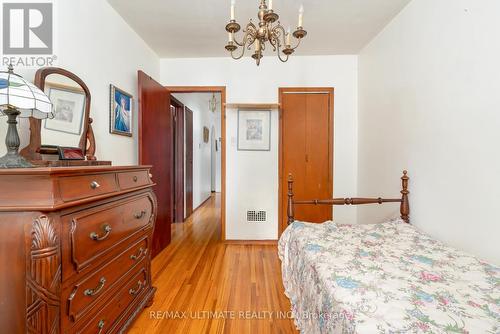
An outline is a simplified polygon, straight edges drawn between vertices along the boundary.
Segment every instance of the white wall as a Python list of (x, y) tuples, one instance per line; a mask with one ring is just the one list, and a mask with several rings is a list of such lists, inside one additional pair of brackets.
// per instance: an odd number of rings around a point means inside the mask
[[(211, 196), (211, 145), (210, 140), (207, 144), (203, 140), (203, 127), (207, 127), (211, 131), (212, 127), (218, 119), (216, 114), (211, 112), (208, 107), (208, 102), (212, 95), (205, 93), (183, 93), (172, 95), (193, 112), (193, 209), (195, 209)], [(218, 112), (220, 113), (220, 108)]]
[[(498, 41), (500, 29), (500, 0), (414, 0), (361, 52), (359, 64), (359, 195), (398, 194), (400, 171), (408, 167), (410, 174), (410, 198), (412, 223), (440, 240), (500, 264), (498, 211), (500, 200), (500, 158), (498, 146), (500, 142), (500, 45)], [(375, 221), (397, 214), (397, 207), (387, 209), (369, 208), (359, 210), (359, 222)]]
[[(70, 1), (57, 1), (55, 20), (57, 20), (56, 38), (58, 47), (55, 51), (58, 58), (58, 66), (66, 69), (78, 75), (88, 86), (92, 95), (91, 116), (94, 120), (93, 127), (97, 144), (96, 156), (101, 160), (112, 160), (114, 165), (128, 165), (137, 163), (137, 70), (141, 69), (154, 77), (159, 78), (159, 58), (116, 12), (106, 1), (98, 0), (72, 0)], [(134, 95), (134, 133), (133, 138), (109, 134), (109, 87), (111, 83)], [(28, 143), (29, 135), (27, 120), (23, 120), (21, 127), (22, 147)], [(35, 71), (16, 68), (15, 71), (22, 75), (27, 79), (33, 80)], [(6, 133), (5, 118), (0, 118), (0, 139), (2, 143)], [(5, 153), (5, 146), (0, 144), (0, 155)]]
[[(355, 195), (357, 185), (357, 56), (338, 56), (292, 57), (288, 63), (283, 64), (273, 56), (264, 58), (258, 68), (250, 57), (237, 61), (230, 58), (161, 59), (161, 82), (165, 85), (218, 85), (227, 87), (227, 103), (278, 103), (278, 87), (291, 87), (326, 86), (335, 87), (335, 110), (334, 191), (336, 195)], [(271, 152), (251, 152), (237, 151), (236, 139), (237, 135), (237, 110), (227, 110), (226, 119), (226, 178), (227, 182), (226, 223), (227, 239), (276, 239), (278, 226), (278, 142), (278, 111), (272, 111)], [(245, 215), (247, 207), (268, 210), (268, 224), (247, 224)], [(356, 222), (356, 208), (335, 208), (336, 221)]]

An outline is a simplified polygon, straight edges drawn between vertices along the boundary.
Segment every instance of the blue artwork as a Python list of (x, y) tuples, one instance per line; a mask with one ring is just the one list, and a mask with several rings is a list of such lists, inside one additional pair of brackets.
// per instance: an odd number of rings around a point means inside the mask
[(132, 96), (124, 92), (113, 86), (111, 86), (112, 107), (111, 114), (112, 112), (111, 123), (111, 132), (116, 134), (120, 134), (130, 136), (132, 135)]

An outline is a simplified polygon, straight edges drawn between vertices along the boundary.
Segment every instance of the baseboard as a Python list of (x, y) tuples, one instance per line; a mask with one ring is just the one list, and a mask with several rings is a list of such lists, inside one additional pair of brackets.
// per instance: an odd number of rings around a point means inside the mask
[(242, 245), (277, 245), (278, 240), (225, 240), (224, 242), (225, 244)]

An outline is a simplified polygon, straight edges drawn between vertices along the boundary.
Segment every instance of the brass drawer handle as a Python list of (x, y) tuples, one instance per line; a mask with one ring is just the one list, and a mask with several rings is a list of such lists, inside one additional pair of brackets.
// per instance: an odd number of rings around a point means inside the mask
[(99, 283), (97, 287), (92, 289), (87, 289), (84, 291), (84, 295), (87, 296), (94, 296), (100, 293), (104, 287), (106, 282), (106, 281), (105, 277), (102, 277), (99, 281)]
[(144, 210), (143, 210), (139, 213), (134, 214), (134, 216), (136, 219), (140, 219), (144, 217), (145, 216), (147, 212)]
[(136, 176), (134, 176), (133, 179), (134, 182), (137, 182), (138, 181), (138, 177)]
[(100, 187), (100, 184), (96, 181), (92, 181), (90, 184), (90, 186), (92, 189), (96, 189)]
[(146, 284), (145, 280), (144, 282), (138, 281), (137, 284), (137, 288), (134, 289), (134, 288), (129, 289), (129, 294), (134, 296), (138, 294), (142, 289), (142, 287), (146, 285)]
[(104, 320), (100, 320), (97, 327), (98, 327), (99, 331), (98, 334), (101, 334), (105, 325), (105, 321)]
[(139, 253), (130, 255), (130, 259), (134, 260), (135, 261), (142, 257), (142, 256), (147, 254), (147, 249), (145, 249), (141, 247), (138, 252)]
[(104, 232), (105, 233), (101, 236), (100, 236), (95, 232), (90, 233), (90, 238), (95, 241), (101, 241), (107, 238), (111, 232), (112, 230), (111, 226), (107, 224), (105, 224), (102, 228)]

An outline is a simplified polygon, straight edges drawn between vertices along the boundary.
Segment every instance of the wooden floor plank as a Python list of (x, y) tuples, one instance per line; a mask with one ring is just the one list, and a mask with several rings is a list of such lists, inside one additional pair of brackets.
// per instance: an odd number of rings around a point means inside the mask
[(138, 318), (129, 330), (131, 334), (170, 333), (196, 334), (207, 333), (220, 334), (224, 333), (251, 334), (297, 333), (292, 319), (277, 317), (278, 312), (285, 315), (290, 309), (290, 304), (284, 293), (281, 277), (280, 262), (278, 258), (276, 245), (266, 244), (223, 243), (220, 239), (220, 195), (214, 195), (185, 222), (172, 225), (172, 243), (152, 261), (153, 284), (158, 289), (152, 306), (146, 309)]

